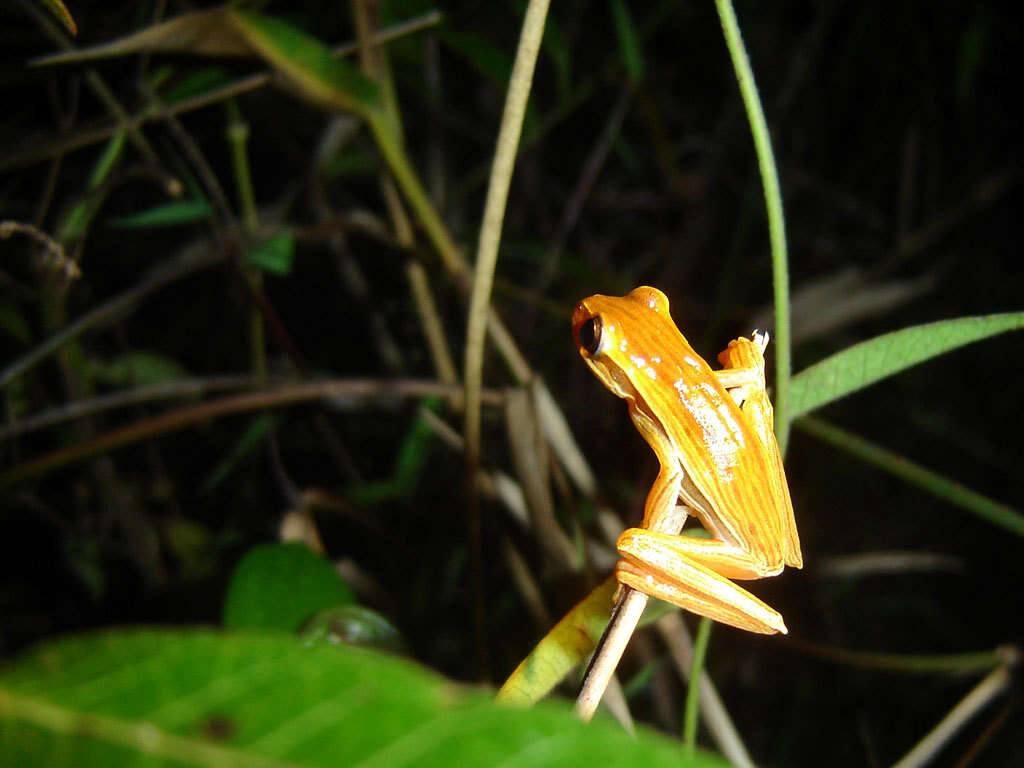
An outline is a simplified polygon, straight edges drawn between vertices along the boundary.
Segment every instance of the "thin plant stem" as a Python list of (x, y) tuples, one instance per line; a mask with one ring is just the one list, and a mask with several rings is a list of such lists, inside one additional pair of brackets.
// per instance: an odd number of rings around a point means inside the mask
[[(231, 147), (231, 168), (234, 173), (234, 187), (237, 191), (242, 212), (242, 224), (246, 234), (246, 242), (250, 246), (259, 226), (259, 218), (246, 144), (249, 140), (249, 125), (243, 117), (237, 99), (229, 98), (224, 103), (227, 114), (227, 141)], [(266, 332), (263, 325), (263, 314), (257, 301), (249, 306), (249, 356), (253, 374), (259, 379), (266, 378)], [(244, 261), (241, 265), (253, 296), (263, 296), (263, 273), (258, 269), (248, 266)]]
[[(232, 98), (225, 102), (228, 119), (227, 136), (231, 150), (232, 164), (247, 244), (251, 244), (259, 226), (259, 217), (253, 189), (247, 146), (250, 130), (241, 113), (236, 100)], [(266, 357), (266, 337), (263, 316), (258, 302), (252, 302), (249, 311), (249, 339), (251, 367), (255, 376), (260, 379), (265, 378), (267, 372)], [(263, 295), (263, 277), (262, 272), (243, 263), (242, 268), (254, 296)]]
[[(754, 768), (754, 764), (737, 729), (717, 692), (713, 682), (708, 675), (702, 675), (698, 685), (700, 700), (699, 712), (701, 720), (720, 752), (734, 768)], [(658, 620), (658, 629), (673, 659), (673, 663), (682, 676), (688, 675), (692, 669), (693, 643), (680, 611), (671, 611)]]
[(259, 222), (246, 146), (251, 131), (243, 118), (236, 99), (230, 98), (225, 103), (228, 119), (227, 136), (231, 150), (233, 172), (243, 223), (248, 234), (253, 234), (258, 230)]
[[(119, 131), (139, 128), (148, 122), (164, 117), (146, 109), (128, 117), (125, 122), (112, 124), (93, 129), (80, 131), (71, 136), (59, 136), (50, 140), (36, 141), (18, 151), (5, 153), (0, 159), (0, 171), (76, 150), (105, 140)], [(186, 113), (265, 86), (273, 80), (273, 73), (268, 71), (244, 77), (222, 86), (168, 105), (165, 114), (176, 115)], [(443, 17), (439, 11), (432, 11), (379, 31), (373, 38), (374, 43), (381, 44), (438, 24)], [(338, 57), (350, 55), (358, 49), (356, 43), (346, 43), (331, 50)], [(34, 64), (38, 65), (47, 63), (36, 60)]]
[(464, 430), (467, 463), (470, 467), (470, 477), (474, 476), (480, 453), (480, 406), (479, 395), (482, 379), (484, 340), (504, 213), (536, 61), (543, 35), (549, 0), (530, 0), (524, 19), (500, 127), (481, 226), (469, 312), (464, 369), (464, 380), (467, 394)]
[(1024, 514), (1005, 504), (996, 501), (909, 460), (885, 448), (818, 418), (806, 416), (797, 421), (800, 429), (853, 455), (858, 458), (933, 494), (1019, 536), (1024, 536)]
[(788, 278), (788, 267), (785, 226), (779, 180), (771, 145), (770, 136), (751, 67), (742, 39), (731, 0), (715, 0), (725, 40), (733, 65), (750, 125), (763, 186), (767, 211), (772, 260), (775, 316), (775, 348), (776, 372), (774, 405), (776, 438), (781, 452), (785, 453), (790, 428), (789, 399), (791, 364), (790, 308)]
[[(108, 452), (116, 448), (180, 430), (191, 425), (233, 414), (249, 412), (327, 398), (376, 397), (413, 397), (436, 396), (454, 400), (461, 396), (462, 388), (430, 381), (394, 380), (335, 380), (313, 382), (269, 390), (233, 395), (198, 405), (179, 409), (140, 421), (14, 466), (0, 473), (0, 488), (4, 488), (91, 456)], [(484, 398), (489, 405), (502, 403), (503, 399), (499, 393), (487, 392)]]
[(139, 283), (57, 331), (44, 341), (0, 371), (0, 388), (9, 384), (11, 380), (27, 371), (87, 331), (118, 319), (133, 309), (147, 296), (163, 287), (196, 271), (221, 263), (225, 257), (222, 251), (215, 251), (202, 244), (187, 248), (177, 257), (153, 268)]
[[(130, 140), (148, 164), (157, 169), (161, 168), (157, 154), (131, 118), (126, 112), (105, 82), (94, 68), (88, 68), (85, 73), (85, 79), (90, 88), (118, 123), (117, 128), (113, 130), (126, 132)], [(22, 7), (31, 14), (49, 39), (63, 50), (71, 50), (75, 47), (63, 31), (54, 25), (47, 15), (39, 10), (34, 3), (25, 0), (21, 0)], [(177, 180), (168, 179), (170, 185), (177, 184)]]
[[(598, 706), (632, 634), (637, 626), (648, 601), (648, 596), (626, 586), (621, 586), (611, 616), (603, 634), (597, 645), (586, 673), (576, 704), (576, 713), (581, 719), (589, 720)], [(690, 511), (687, 507), (678, 504), (671, 514), (666, 514), (653, 526), (652, 530), (675, 535), (679, 535)]]
[(534, 70), (542, 39), (549, 0), (530, 0), (524, 19), (505, 102), (482, 220), (468, 315), (463, 381), (466, 389), (464, 434), (468, 487), (467, 522), (469, 546), (474, 565), (474, 577), (477, 588), (474, 605), (480, 672), (486, 668), (484, 635), (486, 630), (482, 589), (483, 569), (479, 490), (477, 475), (480, 462), (480, 398), (485, 338), (491, 317), (490, 298), (505, 207)]
[(991, 672), (980, 682), (937, 723), (935, 727), (902, 758), (892, 768), (917, 768), (931, 763), (942, 748), (973, 718), (985, 707), (1004, 692), (1011, 686), (1013, 679), (1010, 669), (1006, 666), (1001, 666)]
[(402, 145), (390, 128), (390, 121), (383, 112), (373, 112), (368, 117), (368, 123), (376, 141), (397, 183), (448, 271), (457, 276), (464, 273), (468, 267), (422, 186)]
[(706, 617), (702, 617), (699, 623), (694, 645), (689, 682), (684, 708), (683, 733), (684, 752), (688, 758), (694, 756), (698, 721), (699, 697), (701, 675), (712, 628), (712, 621)]
[(648, 596), (629, 587), (621, 587), (619, 595), (606, 628), (598, 643), (585, 675), (575, 706), (576, 715), (586, 722), (590, 720), (598, 707), (619, 662), (648, 602)]

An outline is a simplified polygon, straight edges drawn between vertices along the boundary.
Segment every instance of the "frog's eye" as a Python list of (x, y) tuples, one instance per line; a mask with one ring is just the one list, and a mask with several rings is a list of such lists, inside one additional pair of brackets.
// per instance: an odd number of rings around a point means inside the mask
[(600, 316), (593, 316), (585, 321), (579, 328), (579, 344), (591, 355), (597, 355), (600, 349), (602, 338), (602, 321)]

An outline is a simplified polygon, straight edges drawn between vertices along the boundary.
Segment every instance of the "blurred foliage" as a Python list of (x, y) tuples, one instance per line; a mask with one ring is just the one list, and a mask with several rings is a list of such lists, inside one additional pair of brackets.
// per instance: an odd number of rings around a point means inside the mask
[[(498, 354), (485, 362), (484, 489), (479, 568), (474, 568), (466, 520), (466, 473), (459, 443), (462, 415), (445, 354), (462, 375), (466, 286), (453, 264), (472, 253), (523, 4), (380, 2), (379, 29), (441, 11), (381, 44), (378, 57), (330, 59), (326, 47), (357, 40), (357, 23), (336, 2), (250, 3), (247, 10), (175, 3), (23, 2), (4, 15), (0, 185), (0, 365), (5, 403), (0, 474), (11, 480), (20, 466), (150, 420), (148, 435), (1, 489), (0, 647), (8, 658), (47, 638), (117, 624), (218, 623), (239, 562), (283, 535), (282, 520), (301, 519), (339, 570), (297, 545), (286, 545), (357, 600), (413, 658), (455, 680), (501, 683), (560, 618), (604, 579), (613, 559), (598, 526), (607, 509), (635, 521), (657, 465), (621, 406), (577, 360), (567, 321), (577, 299), (655, 284), (671, 298), (674, 320), (708, 360), (732, 338), (770, 324), (771, 273), (764, 208), (751, 139), (713, 3), (575, 1), (551, 6), (505, 222), (493, 306), (531, 367), (552, 392), (600, 486), (595, 500), (543, 440), (531, 476), (511, 457), (509, 433), (528, 426), (503, 417), (499, 389), (517, 385)], [(876, 459), (796, 429), (786, 461), (807, 566), (751, 587), (786, 617), (789, 638), (761, 638), (720, 626), (713, 634), (707, 668), (755, 761), (767, 764), (892, 764), (963, 697), (973, 682), (942, 671), (910, 677), (842, 654), (938, 655), (983, 652), (1024, 637), (1024, 617), (1006, 597), (1022, 575), (1021, 537), (889, 472), (903, 460), (1016, 516), (1024, 504), (1015, 410), (1024, 379), (1021, 334), (1007, 333), (960, 348), (925, 324), (1021, 311), (1018, 240), (1023, 144), (1011, 108), (1019, 24), (999, 3), (740, 3), (736, 9), (769, 123), (786, 206), (796, 376), (836, 354), (850, 378), (802, 394), (818, 416), (852, 434)], [(642, 674), (628, 702), (636, 718), (678, 735), (685, 687), (654, 635), (627, 656), (622, 675)], [(977, 751), (986, 764), (1004, 764), (1019, 753), (1020, 697), (997, 701), (945, 748), (943, 761)], [(339, 601), (261, 567), (252, 610), (286, 606), (291, 629)], [(362, 393), (300, 401), (267, 414), (249, 390), (297, 385), (310, 377), (367, 381)], [(33, 67), (36, 57), (118, 41), (118, 54)], [(849, 348), (913, 326), (921, 335), (870, 359)], [(175, 432), (176, 414), (199, 400), (210, 407), (202, 422)], [(198, 43), (162, 21), (212, 32), (205, 52)], [(548, 521), (526, 514), (541, 498), (554, 510)], [(50, 12), (78, 25), (72, 44)]]

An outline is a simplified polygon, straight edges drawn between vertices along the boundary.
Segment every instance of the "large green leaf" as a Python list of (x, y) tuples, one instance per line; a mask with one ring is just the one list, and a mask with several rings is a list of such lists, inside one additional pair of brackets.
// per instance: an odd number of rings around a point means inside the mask
[(496, 766), (725, 766), (719, 758), (700, 753), (687, 760), (677, 744), (644, 729), (634, 739), (606, 720), (584, 725), (562, 704), (546, 703), (529, 710), (497, 706), (484, 694), (462, 690), (405, 660), (351, 647), (307, 647), (290, 635), (192, 630), (131, 630), (107, 632), (45, 643), (21, 658), (0, 679), (0, 764), (24, 767), (60, 765), (113, 768), (124, 765), (173, 766)]
[(1008, 331), (1024, 328), (1024, 312), (968, 317), (915, 326), (886, 334), (850, 347), (825, 359), (794, 376), (791, 383), (791, 418), (797, 417), (928, 359), (973, 342)]
[(274, 543), (255, 546), (237, 566), (231, 580), (224, 606), (223, 618), (225, 626), (233, 628), (279, 629), (292, 632), (317, 612), (325, 608), (352, 603), (354, 599), (352, 593), (327, 560), (319, 557), (301, 543)]

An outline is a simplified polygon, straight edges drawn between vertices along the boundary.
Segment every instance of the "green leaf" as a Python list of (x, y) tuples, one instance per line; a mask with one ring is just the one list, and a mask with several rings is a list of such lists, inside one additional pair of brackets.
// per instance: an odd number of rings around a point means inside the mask
[[(615, 577), (610, 576), (570, 610), (547, 634), (518, 666), (501, 687), (495, 699), (502, 703), (521, 705), (531, 705), (543, 699), (571, 671), (588, 657), (594, 649), (609, 620), (617, 584)], [(677, 608), (659, 600), (650, 600), (639, 625), (644, 626)]]
[(186, 99), (205, 94), (228, 85), (232, 80), (231, 75), (226, 68), (213, 66), (204, 68), (186, 74), (174, 87), (166, 91), (163, 95), (165, 103), (172, 104)]
[(1024, 312), (968, 317), (915, 326), (886, 334), (850, 347), (825, 359), (794, 376), (791, 383), (791, 417), (795, 418), (919, 363), (957, 348), (1002, 333), (1024, 327)]
[(511, 56), (482, 35), (472, 32), (458, 31), (447, 25), (441, 28), (441, 39), (452, 49), (463, 56), (470, 64), (496, 84), (503, 86), (508, 83), (513, 63)]
[(522, 705), (534, 704), (545, 696), (574, 668), (592, 652), (609, 619), (617, 583), (612, 575), (571, 609), (548, 633), (518, 666), (505, 682), (497, 694), (497, 701), (504, 703)]
[(243, 56), (252, 54), (250, 46), (237, 32), (230, 8), (218, 7), (211, 9), (186, 13), (142, 29), (110, 42), (86, 48), (82, 48), (38, 58), (32, 61), (33, 65), (49, 65), (83, 61), (146, 52), (175, 52), (209, 56)]
[(231, 10), (230, 14), (235, 28), (258, 54), (287, 78), (306, 99), (327, 109), (351, 112), (367, 117), (381, 108), (381, 95), (375, 83), (349, 64), (335, 58), (329, 48), (317, 39), (277, 18), (253, 12)]
[(89, 371), (92, 377), (101, 384), (122, 388), (134, 386), (146, 386), (173, 381), (185, 378), (188, 374), (187, 370), (177, 361), (163, 354), (144, 351), (134, 351), (123, 354), (106, 363), (93, 361)]
[(619, 49), (619, 53), (624, 64), (629, 81), (634, 84), (644, 78), (644, 61), (636, 29), (626, 4), (623, 0), (611, 0), (611, 7)]
[(201, 198), (173, 202), (165, 204), (158, 205), (138, 213), (112, 219), (107, 222), (109, 226), (122, 229), (146, 229), (176, 225), (206, 219), (213, 215), (213, 208), (206, 200)]
[[(424, 470), (429, 453), (430, 445), (434, 438), (434, 429), (427, 417), (420, 414), (414, 421), (402, 442), (392, 476), (385, 480), (373, 481), (354, 486), (346, 491), (347, 497), (359, 504), (372, 505), (411, 494), (415, 489)], [(439, 411), (442, 402), (437, 398), (425, 398), (422, 403), (422, 408), (435, 412)]]
[(229, 454), (214, 467), (200, 486), (200, 494), (209, 493), (227, 477), (240, 461), (260, 445), (275, 423), (274, 415), (268, 413), (264, 413), (254, 417), (242, 436), (238, 439)]
[(61, 225), (56, 239), (65, 246), (80, 240), (85, 234), (107, 197), (110, 188), (103, 186), (122, 158), (126, 137), (125, 132), (119, 132), (111, 137), (106, 144), (91, 173), (86, 194), (70, 210)]
[(318, 611), (328, 607), (354, 603), (353, 594), (328, 561), (316, 555), (302, 543), (278, 543), (255, 546), (237, 566), (230, 582), (223, 613), (223, 622), (227, 628), (279, 629), (292, 632)]
[(275, 275), (289, 275), (293, 265), (295, 248), (295, 241), (293, 233), (289, 230), (285, 229), (260, 243), (246, 254), (245, 261), (250, 266)]
[(112, 631), (48, 642), (28, 652), (0, 677), (0, 764), (29, 768), (59, 764), (79, 767), (145, 765), (267, 768), (271, 766), (407, 766), (430, 767), (515, 765), (526, 768), (559, 765), (722, 767), (722, 759), (704, 753), (682, 758), (678, 743), (643, 728), (633, 737), (603, 718), (586, 725), (573, 716), (566, 703), (545, 703), (533, 709), (499, 707), (480, 692), (461, 689), (406, 660), (352, 647), (307, 647), (288, 635), (197, 630), (129, 630)]

